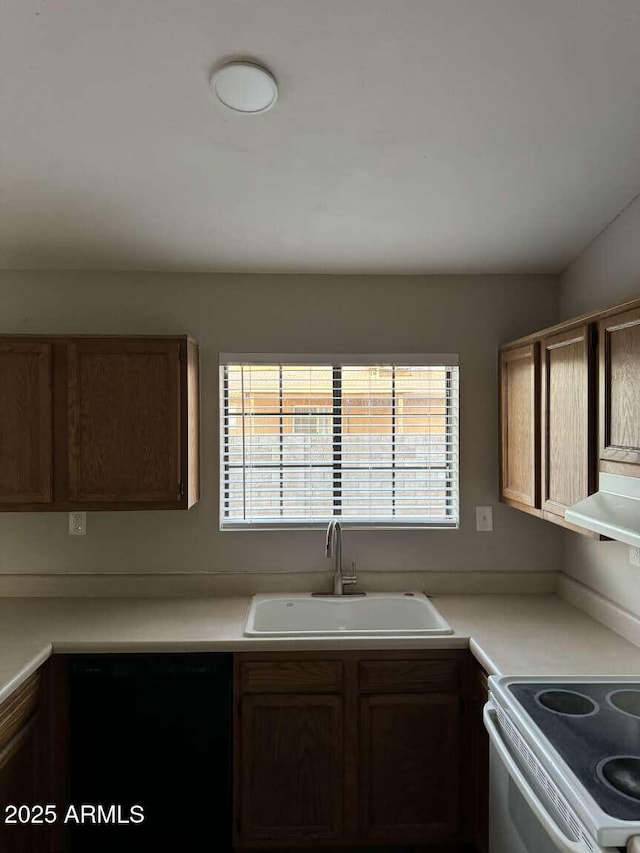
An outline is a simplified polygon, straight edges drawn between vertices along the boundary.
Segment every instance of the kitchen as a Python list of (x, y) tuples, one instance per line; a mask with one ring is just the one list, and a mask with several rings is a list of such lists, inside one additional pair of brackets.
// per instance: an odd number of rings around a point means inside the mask
[[(638, 159), (638, 19), (635, 4), (489, 2), (483, 10), (471, 3), (293, 3), (131, 4), (11, 3), (3, 71), (3, 197), (0, 236), (0, 772), (2, 849), (13, 851), (226, 849), (410, 849), (504, 853), (625, 849), (640, 832), (637, 790), (614, 794), (616, 770), (633, 783), (632, 757), (640, 755), (632, 684), (639, 677), (640, 611), (633, 488), (638, 462), (640, 163)], [(271, 80), (269, 109), (252, 117), (230, 109), (220, 73), (241, 64)], [(608, 748), (586, 758), (589, 784), (575, 775), (576, 760), (553, 736)], [(271, 615), (260, 623), (258, 605), (272, 601)]]

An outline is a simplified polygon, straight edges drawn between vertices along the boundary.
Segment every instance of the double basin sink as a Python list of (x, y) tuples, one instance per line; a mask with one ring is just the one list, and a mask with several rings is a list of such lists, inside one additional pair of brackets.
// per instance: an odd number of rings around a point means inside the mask
[(276, 594), (255, 595), (252, 600), (245, 624), (244, 635), (252, 637), (327, 637), (414, 637), (452, 634), (452, 630), (429, 599), (421, 593), (368, 593), (362, 596), (313, 596), (307, 593), (297, 593), (292, 595)]

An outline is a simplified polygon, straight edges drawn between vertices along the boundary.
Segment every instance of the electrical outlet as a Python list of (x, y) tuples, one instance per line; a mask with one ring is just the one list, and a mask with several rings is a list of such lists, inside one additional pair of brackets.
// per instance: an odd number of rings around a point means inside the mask
[(82, 536), (86, 535), (86, 512), (69, 512), (69, 535), (76, 536)]
[(629, 549), (629, 563), (633, 566), (640, 568), (640, 547), (635, 547), (631, 546)]
[(493, 531), (492, 506), (476, 506), (476, 530), (480, 532), (489, 532)]

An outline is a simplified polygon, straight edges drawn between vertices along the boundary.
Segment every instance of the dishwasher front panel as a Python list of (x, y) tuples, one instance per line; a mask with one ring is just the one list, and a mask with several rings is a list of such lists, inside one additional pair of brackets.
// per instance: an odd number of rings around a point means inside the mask
[[(107, 817), (108, 823), (85, 822), (68, 824), (72, 853), (130, 853), (144, 851), (199, 851), (208, 845), (221, 853), (231, 850), (231, 687), (232, 669), (230, 654), (120, 655), (74, 656), (69, 661), (70, 729), (70, 801), (78, 812), (81, 805), (102, 806), (97, 818)], [(135, 824), (140, 812), (131, 814), (133, 805), (143, 808), (145, 820)]]

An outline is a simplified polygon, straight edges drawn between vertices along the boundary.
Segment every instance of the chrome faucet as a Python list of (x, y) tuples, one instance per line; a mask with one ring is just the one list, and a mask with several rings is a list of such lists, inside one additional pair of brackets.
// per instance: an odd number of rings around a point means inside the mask
[(342, 530), (340, 522), (334, 519), (328, 525), (326, 537), (326, 557), (334, 560), (333, 589), (333, 595), (340, 596), (347, 594), (356, 595), (360, 595), (363, 593), (345, 593), (344, 587), (356, 584), (357, 580), (355, 569), (355, 562), (353, 565), (353, 573), (348, 576), (344, 575), (342, 564)]

